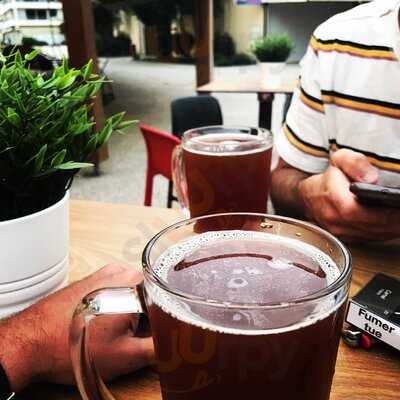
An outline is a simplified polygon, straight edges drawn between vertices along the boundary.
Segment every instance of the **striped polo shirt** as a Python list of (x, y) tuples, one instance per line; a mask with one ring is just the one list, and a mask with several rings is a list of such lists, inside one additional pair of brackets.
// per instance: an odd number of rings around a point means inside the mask
[(364, 153), (379, 170), (381, 184), (400, 186), (400, 44), (399, 9), (400, 0), (377, 0), (359, 6), (331, 18), (315, 30), (306, 53), (301, 62), (301, 77), (283, 128), (277, 137), (276, 146), (281, 157), (292, 166), (309, 173), (321, 173), (328, 167), (330, 154), (338, 149), (345, 148)]

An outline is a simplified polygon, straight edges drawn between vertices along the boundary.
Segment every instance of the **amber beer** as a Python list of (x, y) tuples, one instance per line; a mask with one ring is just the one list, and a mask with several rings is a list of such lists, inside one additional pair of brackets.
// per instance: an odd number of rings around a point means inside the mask
[[(165, 272), (159, 271), (172, 288), (184, 290), (196, 296), (213, 299), (227, 304), (226, 308), (176, 302), (150, 289), (149, 315), (151, 322), (163, 396), (163, 400), (241, 400), (245, 399), (314, 400), (328, 400), (334, 371), (345, 306), (343, 301), (339, 304), (309, 304), (305, 306), (279, 309), (229, 309), (229, 305), (236, 302), (256, 304), (288, 302), (321, 291), (338, 276), (340, 270), (320, 252), (312, 250), (303, 251), (304, 245), (293, 240), (270, 241), (269, 235), (245, 235), (236, 231), (225, 231), (220, 237), (215, 233), (211, 236), (204, 235), (195, 243), (190, 241), (176, 245), (177, 256), (174, 262), (174, 248), (168, 251), (168, 257), (158, 260)], [(182, 258), (186, 246), (188, 253)]]
[[(144, 278), (143, 284), (129, 288), (100, 289), (87, 295), (76, 309), (71, 326), (71, 359), (77, 384), (83, 398), (104, 400), (110, 396), (93, 363), (94, 358), (87, 340), (93, 319), (122, 313), (135, 315), (132, 326), (136, 327), (135, 336), (142, 337), (145, 324), (138, 323), (137, 317), (142, 314), (148, 315), (152, 331), (163, 400), (256, 400), (260, 399), (283, 400), (328, 400), (334, 371), (343, 316), (351, 279), (351, 257), (347, 249), (332, 235), (311, 224), (282, 217), (251, 213), (234, 213), (200, 217), (175, 223), (154, 236), (145, 247), (142, 258)], [(222, 216), (228, 223), (220, 230)], [(209, 230), (198, 229), (199, 225), (213, 228)]]
[[(204, 128), (200, 130), (190, 131), (184, 135), (182, 149), (182, 179), (175, 182), (177, 186), (186, 185), (186, 191), (185, 196), (179, 196), (192, 217), (228, 212), (266, 212), (270, 185), (270, 174), (272, 147), (271, 135), (267, 131), (259, 130), (252, 130), (258, 135), (252, 135), (251, 130), (235, 128)], [(178, 190), (178, 194), (184, 192)]]

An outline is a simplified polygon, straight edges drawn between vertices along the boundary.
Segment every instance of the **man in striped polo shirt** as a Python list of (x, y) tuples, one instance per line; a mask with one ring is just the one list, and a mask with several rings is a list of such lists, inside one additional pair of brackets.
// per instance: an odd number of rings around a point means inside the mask
[(277, 212), (315, 221), (346, 241), (381, 240), (400, 237), (400, 210), (380, 207), (367, 207), (360, 205), (349, 189), (350, 181), (355, 181), (400, 187), (400, 19), (399, 14), (400, 0), (376, 0), (335, 16), (318, 27), (312, 37), (306, 54), (301, 63), (301, 75), (299, 87), (295, 94), (284, 126), (277, 138), (276, 145), (280, 158), (278, 168), (273, 172), (272, 197)]

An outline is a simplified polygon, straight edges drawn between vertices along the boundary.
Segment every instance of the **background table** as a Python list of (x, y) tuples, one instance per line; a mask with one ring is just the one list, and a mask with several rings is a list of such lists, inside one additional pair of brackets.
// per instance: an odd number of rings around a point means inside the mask
[[(123, 262), (139, 269), (142, 248), (151, 236), (167, 225), (182, 218), (179, 211), (126, 205), (115, 205), (91, 202), (71, 201), (71, 280), (76, 280), (85, 276), (109, 262)], [(351, 349), (341, 343), (333, 386), (331, 400), (398, 400), (400, 396), (400, 353), (382, 345), (378, 345), (368, 352), (362, 349)], [(377, 271), (400, 277), (400, 248), (399, 243), (356, 246), (351, 247), (354, 261), (354, 273), (351, 294), (355, 294)], [(117, 380), (112, 386), (117, 398), (123, 400), (161, 400), (157, 376), (150, 368)], [(53, 385), (41, 384), (29, 388), (17, 399), (32, 400), (79, 400), (80, 396), (75, 389)]]
[(259, 126), (266, 129), (271, 130), (272, 120), (272, 109), (274, 97), (275, 94), (284, 94), (288, 95), (293, 93), (297, 84), (297, 80), (286, 80), (284, 79), (279, 83), (257, 80), (238, 79), (229, 81), (216, 80), (197, 88), (198, 94), (203, 95), (214, 93), (257, 93), (259, 104)]

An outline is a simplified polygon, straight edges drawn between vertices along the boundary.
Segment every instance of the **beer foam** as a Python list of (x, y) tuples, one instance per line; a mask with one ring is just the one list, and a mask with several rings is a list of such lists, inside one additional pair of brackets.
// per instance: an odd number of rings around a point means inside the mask
[[(239, 133), (221, 133), (215, 134), (207, 134), (191, 138), (182, 145), (186, 151), (197, 154), (219, 156), (230, 156), (247, 155), (262, 152), (270, 148), (271, 144), (263, 137)], [(201, 150), (197, 148), (201, 146)], [(265, 144), (261, 146), (260, 144)]]
[[(210, 319), (198, 314), (193, 311), (193, 304), (178, 298), (153, 284), (146, 282), (146, 288), (153, 302), (171, 316), (184, 322), (206, 329), (223, 333), (247, 335), (274, 334), (293, 330), (313, 324), (327, 317), (339, 308), (345, 300), (345, 295), (341, 301), (335, 303), (336, 299), (329, 298), (321, 302), (300, 321), (286, 327), (263, 329), (269, 318), (261, 310), (243, 307), (232, 311), (232, 321), (236, 323), (242, 321), (251, 321), (254, 326), (250, 328), (241, 328), (226, 326), (227, 322), (222, 325), (216, 323)], [(157, 259), (153, 268), (156, 275), (168, 284), (168, 273), (172, 269), (188, 255), (206, 245), (227, 241), (264, 241), (277, 246), (282, 245), (308, 256), (322, 268), (326, 275), (327, 285), (331, 284), (339, 278), (340, 270), (330, 257), (312, 245), (293, 239), (280, 237), (269, 233), (234, 230), (230, 231), (223, 231), (209, 232), (190, 237), (170, 247)], [(261, 272), (256, 268), (246, 266), (242, 268), (236, 268), (232, 270), (232, 277), (227, 283), (227, 287), (232, 289), (243, 288), (247, 287), (247, 281), (240, 276), (245, 272), (250, 275), (257, 275)], [(229, 310), (229, 302), (226, 302), (225, 310)], [(282, 262), (281, 268), (288, 264)], [(213, 308), (211, 304), (205, 307)], [(279, 263), (275, 263), (279, 269)], [(211, 271), (212, 275), (217, 271)]]

